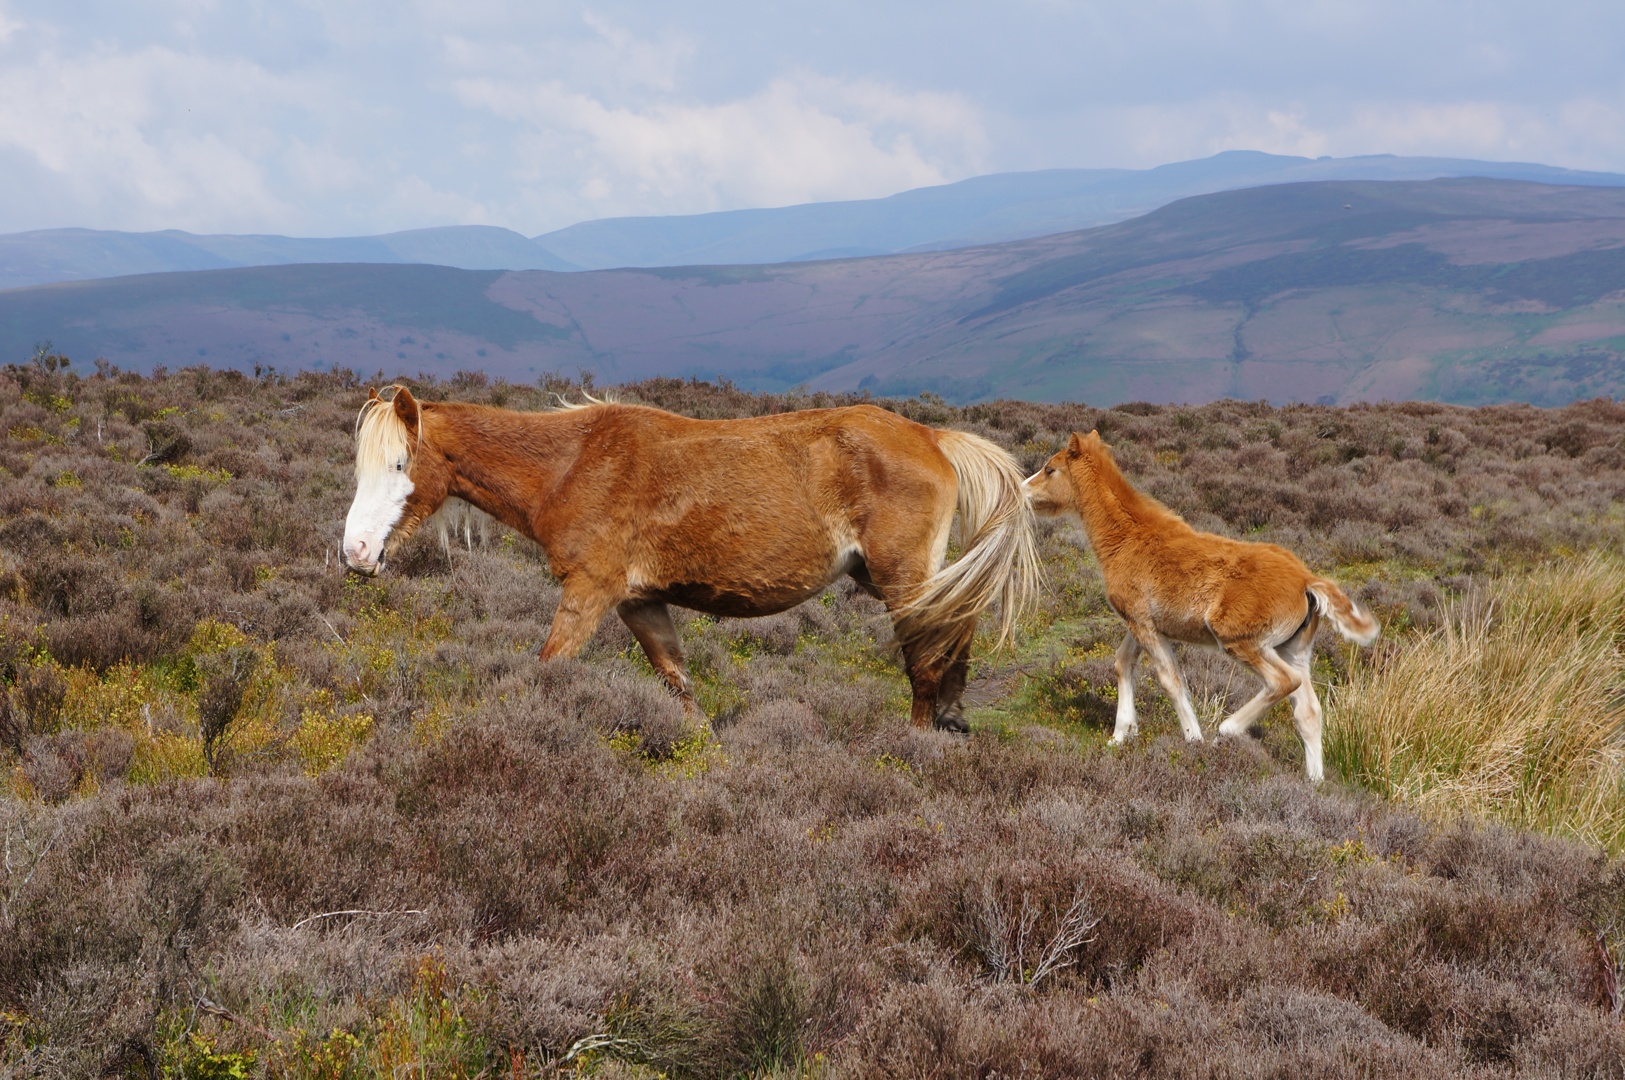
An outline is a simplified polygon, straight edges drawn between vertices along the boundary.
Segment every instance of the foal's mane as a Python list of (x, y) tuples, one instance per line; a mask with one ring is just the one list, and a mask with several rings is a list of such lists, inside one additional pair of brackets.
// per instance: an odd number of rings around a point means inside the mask
[(409, 461), (422, 441), (422, 403), (417, 401), (417, 444), (410, 439), (406, 424), (396, 414), (394, 397), (403, 388), (399, 383), (384, 387), (379, 396), (371, 398), (360, 407), (355, 424), (357, 478), (386, 472), (403, 452)]
[(1108, 498), (1116, 504), (1118, 512), (1145, 526), (1173, 522), (1184, 524), (1184, 520), (1179, 514), (1156, 499), (1133, 486), (1119, 468), (1109, 446), (1096, 437), (1084, 442), (1085, 453), (1077, 460), (1088, 465), (1094, 475), (1097, 496)]

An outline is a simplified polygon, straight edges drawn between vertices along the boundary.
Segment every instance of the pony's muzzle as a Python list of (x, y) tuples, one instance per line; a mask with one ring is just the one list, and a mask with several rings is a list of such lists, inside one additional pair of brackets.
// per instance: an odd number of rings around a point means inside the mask
[(383, 558), (381, 554), (376, 558), (369, 558), (370, 550), (366, 541), (357, 539), (347, 542), (343, 549), (343, 561), (348, 571), (368, 576), (376, 576), (383, 567)]

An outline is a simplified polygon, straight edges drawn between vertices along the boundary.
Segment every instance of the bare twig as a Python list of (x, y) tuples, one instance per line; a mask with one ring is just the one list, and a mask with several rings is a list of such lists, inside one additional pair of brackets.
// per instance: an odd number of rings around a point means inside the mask
[(1087, 896), (1080, 887), (1075, 893), (1071, 905), (1060, 919), (1055, 933), (1040, 955), (1039, 961), (1028, 981), (1028, 985), (1035, 987), (1046, 977), (1061, 969), (1077, 962), (1076, 949), (1094, 939), (1093, 931), (1100, 921), (1098, 916), (1091, 917)]
[(16, 873), (12, 861), (11, 834), (9, 825), (6, 832), (4, 850), (4, 865), (8, 881), (7, 895), (0, 907), (0, 914), (8, 923), (11, 919), (11, 907), (28, 886), (62, 834), (66, 826), (65, 822), (58, 826), (56, 831), (36, 855), (27, 842), (26, 832), (20, 831), (24, 846), (32, 858), (32, 863), (22, 881), (14, 886), (9, 886), (9, 879)]
[(581, 1055), (596, 1050), (620, 1046), (629, 1046), (633, 1045), (627, 1040), (604, 1033), (595, 1033), (581, 1038), (575, 1041), (557, 1063), (560, 1067)]
[(1625, 998), (1621, 992), (1621, 976), (1625, 969), (1625, 957), (1616, 959), (1611, 953), (1606, 935), (1600, 929), (1595, 931), (1595, 941), (1601, 967), (1602, 988), (1610, 1014), (1618, 1019), (1625, 1010)]
[(349, 909), (310, 916), (297, 922), (290, 927), (291, 930), (297, 930), (309, 924), (330, 918), (344, 916), (363, 916), (380, 917), (410, 915), (426, 915), (428, 911), (421, 909), (382, 910), (357, 909)]
[(276, 1034), (250, 1021), (246, 1021), (228, 1009), (204, 996), (199, 996), (195, 1003), (196, 1010), (224, 1020), (232, 1024), (246, 1029), (267, 1040), (274, 1041), (278, 1038)]
[(1047, 977), (1076, 962), (1076, 949), (1094, 939), (1091, 933), (1101, 920), (1091, 916), (1087, 896), (1079, 887), (1067, 911), (1057, 916), (1056, 931), (1028, 965), (1040, 912), (1031, 902), (1029, 894), (1023, 892), (1019, 910), (1008, 904), (987, 886), (977, 914), (976, 939), (991, 978), (999, 982), (1014, 982), (1034, 988)]
[(318, 618), (324, 623), (336, 639), (342, 645), (347, 645), (346, 641), (333, 626), (332, 623), (323, 616), (318, 614)]

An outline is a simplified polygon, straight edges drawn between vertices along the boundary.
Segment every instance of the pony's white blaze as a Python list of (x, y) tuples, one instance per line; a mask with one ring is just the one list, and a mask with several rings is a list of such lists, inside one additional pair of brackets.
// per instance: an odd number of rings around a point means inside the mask
[(358, 571), (377, 573), (388, 536), (402, 516), (406, 501), (415, 488), (403, 469), (367, 479), (358, 478), (357, 490), (347, 517), (343, 551), (347, 566)]
[(350, 569), (366, 573), (378, 573), (388, 537), (401, 518), (407, 500), (415, 488), (410, 478), (411, 456), (407, 430), (388, 402), (375, 398), (362, 407), (357, 424), (356, 492), (347, 517), (343, 549), (344, 562)]

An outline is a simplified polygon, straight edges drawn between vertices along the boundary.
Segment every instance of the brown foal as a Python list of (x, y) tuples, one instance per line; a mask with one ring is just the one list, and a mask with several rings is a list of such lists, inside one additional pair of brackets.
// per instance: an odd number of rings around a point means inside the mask
[(1332, 581), (1313, 575), (1293, 553), (1273, 544), (1239, 541), (1193, 529), (1173, 511), (1131, 486), (1097, 433), (1071, 435), (1068, 446), (1025, 482), (1035, 510), (1042, 515), (1072, 514), (1082, 521), (1105, 582), (1108, 602), (1129, 628), (1117, 655), (1118, 701), (1113, 743), (1124, 742), (1137, 732), (1132, 673), (1142, 650), (1149, 654), (1160, 682), (1174, 702), (1186, 739), (1200, 741), (1203, 735), (1170, 646), (1173, 641), (1218, 648), (1255, 670), (1266, 684), (1259, 693), (1219, 725), (1220, 736), (1243, 736), (1275, 704), (1291, 695), (1310, 780), (1322, 780), (1322, 710), (1311, 681), (1310, 660), (1314, 637), (1323, 616), (1345, 637), (1366, 646), (1376, 639), (1380, 626)]

